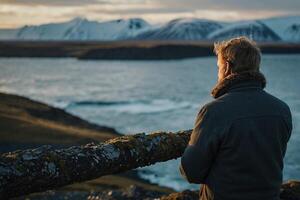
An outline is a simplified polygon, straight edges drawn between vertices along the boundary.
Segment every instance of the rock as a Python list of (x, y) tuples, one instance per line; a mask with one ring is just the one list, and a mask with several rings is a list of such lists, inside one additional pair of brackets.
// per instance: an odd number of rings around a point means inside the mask
[(300, 200), (300, 181), (292, 180), (290, 180), (282, 185), (281, 189), (280, 196), (282, 200)]
[(198, 200), (199, 198), (199, 191), (184, 190), (184, 191), (176, 193), (173, 193), (169, 195), (163, 196), (159, 199), (164, 200)]
[[(283, 200), (300, 200), (300, 181), (292, 180), (291, 180), (287, 182), (282, 184), (282, 185), (280, 193), (280, 199)], [(195, 191), (185, 190), (186, 191), (175, 193), (168, 195), (163, 196), (159, 199), (164, 200), (198, 200), (199, 198), (199, 191)]]

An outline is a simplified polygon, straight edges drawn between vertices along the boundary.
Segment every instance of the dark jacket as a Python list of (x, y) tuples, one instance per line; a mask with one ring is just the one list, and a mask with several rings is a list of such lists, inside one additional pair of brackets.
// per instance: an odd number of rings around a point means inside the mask
[(286, 151), (287, 143), (290, 137), (292, 129), (292, 122), (290, 110), (287, 104), (263, 90), (266, 84), (265, 77), (259, 72), (241, 72), (243, 73), (233, 74), (227, 77), (223, 80), (213, 89), (212, 94), (216, 99), (201, 108), (197, 116), (189, 143), (182, 156), (181, 160), (180, 171), (185, 178), (191, 183), (203, 184), (200, 193), (200, 199), (229, 200), (278, 200), (282, 179), (283, 159)]

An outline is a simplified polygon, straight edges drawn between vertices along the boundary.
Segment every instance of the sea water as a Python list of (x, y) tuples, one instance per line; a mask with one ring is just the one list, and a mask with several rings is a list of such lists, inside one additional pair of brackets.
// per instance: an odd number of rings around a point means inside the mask
[[(175, 131), (193, 128), (195, 118), (200, 108), (207, 102), (212, 100), (210, 93), (212, 87), (217, 83), (217, 67), (215, 57), (200, 58), (165, 61), (85, 61), (69, 58), (56, 59), (50, 58), (0, 58), (0, 91), (23, 95), (32, 99), (41, 101), (66, 110), (87, 120), (99, 124), (113, 127), (118, 131), (124, 134), (132, 134), (140, 132), (150, 132), (159, 130), (170, 131)], [(267, 91), (285, 101), (290, 107), (292, 112), (294, 127), (285, 158), (284, 179), (300, 179), (300, 55), (264, 55), (261, 68), (267, 79)], [(158, 184), (171, 187), (177, 190), (194, 189), (199, 186), (187, 183), (180, 175), (178, 168), (180, 159), (177, 159), (138, 169), (140, 176)]]

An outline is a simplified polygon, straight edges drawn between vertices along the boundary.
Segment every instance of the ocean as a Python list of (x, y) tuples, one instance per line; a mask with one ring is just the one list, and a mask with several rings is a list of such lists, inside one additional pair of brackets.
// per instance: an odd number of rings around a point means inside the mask
[[(156, 130), (175, 131), (193, 128), (195, 118), (197, 113), (204, 104), (213, 99), (210, 95), (211, 88), (217, 83), (217, 66), (215, 57), (189, 59), (165, 61), (84, 61), (71, 58), (0, 58), (0, 91), (22, 95), (32, 99), (44, 102), (56, 107), (62, 108), (71, 113), (98, 124), (113, 127), (118, 131), (125, 134), (132, 134), (142, 132), (148, 133)], [(300, 179), (300, 60), (300, 55), (264, 55), (261, 68), (267, 79), (266, 91), (285, 101), (290, 106), (293, 117), (293, 132), (288, 147), (285, 159), (284, 174), (284, 180), (293, 179)], [(180, 159), (177, 159), (138, 169), (140, 176), (160, 185), (171, 187), (176, 190), (197, 189), (198, 185), (187, 183), (180, 175), (178, 168)]]

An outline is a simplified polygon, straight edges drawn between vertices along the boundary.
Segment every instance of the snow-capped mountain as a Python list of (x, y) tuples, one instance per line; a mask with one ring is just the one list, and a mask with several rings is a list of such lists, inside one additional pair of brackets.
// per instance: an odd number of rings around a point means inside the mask
[(212, 33), (208, 36), (209, 39), (214, 40), (223, 40), (235, 37), (242, 36), (246, 36), (256, 41), (263, 42), (277, 41), (281, 41), (281, 38), (272, 30), (262, 22), (258, 20), (254, 21), (246, 21), (232, 24), (227, 26)]
[(25, 26), (17, 30), (14, 34), (14, 38), (20, 40), (115, 40), (122, 39), (135, 36), (137, 34), (141, 31), (149, 27), (148, 23), (142, 19), (137, 18), (127, 19), (121, 19), (103, 22), (91, 21), (81, 18), (76, 18), (72, 20), (64, 23), (56, 23), (46, 24), (38, 26)]
[(164, 40), (168, 39), (173, 40), (207, 40), (212, 41), (228, 39), (233, 37), (246, 36), (258, 42), (300, 42), (300, 16), (286, 16), (280, 17), (258, 20), (239, 21), (230, 23), (218, 22), (209, 20), (205, 20), (193, 18), (189, 18), (173, 20), (166, 24), (156, 28), (153, 28), (147, 31), (142, 32), (135, 37), (137, 39), (145, 39)]
[(206, 39), (208, 34), (212, 32), (222, 28), (222, 25), (219, 23), (214, 21), (201, 19), (191, 18), (179, 18), (181, 19), (176, 19), (171, 21), (166, 24), (161, 26), (141, 33), (136, 36), (136, 39), (157, 40), (162, 40), (160, 39), (167, 40), (201, 40)]
[(261, 21), (267, 26), (275, 32), (282, 40), (287, 41), (295, 41), (300, 42), (300, 16), (290, 16), (286, 17), (281, 17), (271, 18), (263, 20)]
[(81, 18), (76, 18), (70, 21), (62, 23), (54, 23), (35, 26), (27, 26), (17, 29), (6, 29), (0, 30), (0, 40), (96, 40), (101, 41), (124, 40), (202, 40), (206, 40), (213, 41), (226, 39), (239, 36), (246, 36), (254, 40), (261, 42), (275, 42), (279, 41), (288, 42), (300, 42), (300, 16), (290, 16), (286, 17), (279, 17), (266, 19), (242, 21), (227, 23), (195, 18), (182, 18), (173, 20), (161, 25), (151, 25), (144, 20), (139, 18), (123, 19), (114, 20), (101, 22), (97, 21), (91, 21)]

